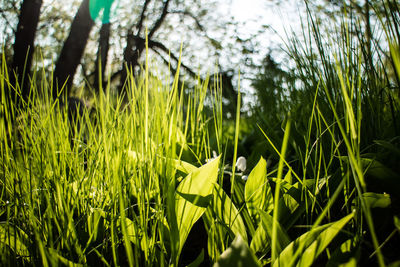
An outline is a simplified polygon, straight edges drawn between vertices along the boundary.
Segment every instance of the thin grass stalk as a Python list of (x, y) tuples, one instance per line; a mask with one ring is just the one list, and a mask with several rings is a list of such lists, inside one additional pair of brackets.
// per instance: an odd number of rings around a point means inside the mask
[(279, 163), (278, 168), (277, 179), (274, 196), (274, 201), (273, 222), (272, 226), (271, 245), (271, 258), (273, 263), (279, 256), (277, 249), (277, 234), (278, 228), (279, 208), (280, 188), (283, 174), (284, 160), (286, 153), (287, 147), (289, 140), (291, 123), (290, 114), (286, 123), (282, 145), (281, 150)]

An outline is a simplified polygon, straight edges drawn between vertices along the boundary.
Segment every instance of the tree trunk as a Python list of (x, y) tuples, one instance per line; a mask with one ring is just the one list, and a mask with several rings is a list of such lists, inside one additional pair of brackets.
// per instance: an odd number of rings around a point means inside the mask
[(95, 64), (96, 64), (95, 69), (94, 88), (97, 93), (100, 91), (100, 86), (104, 89), (104, 75), (107, 62), (109, 47), (110, 31), (111, 25), (110, 23), (107, 23), (103, 24), (100, 30), (100, 34), (98, 47), (97, 56)]
[(83, 0), (72, 22), (70, 32), (63, 46), (55, 68), (53, 80), (53, 97), (56, 98), (60, 89), (66, 83), (64, 91), (64, 94), (68, 95), (69, 89), (71, 88), (76, 70), (80, 62), (92, 28), (94, 26), (94, 22), (91, 17), (89, 9), (89, 0)]
[[(118, 89), (119, 93), (122, 93), (122, 90), (124, 86), (127, 76), (127, 68), (132, 70), (133, 71), (135, 66), (136, 66), (134, 62), (133, 55), (135, 53), (133, 50), (134, 44), (135, 46), (135, 40), (134, 42), (135, 37), (132, 31), (133, 30), (128, 30), (127, 33), (127, 43), (123, 53), (124, 58), (121, 70), (120, 80), (120, 84)], [(136, 36), (139, 36), (141, 33), (146, 16), (146, 12), (149, 4), (150, 4), (151, 0), (146, 0), (142, 8), (142, 9), (139, 21), (137, 25), (137, 31)], [(138, 49), (136, 49), (136, 53), (136, 54), (140, 53)]]
[[(42, 4), (42, 0), (24, 0), (21, 5), (19, 20), (15, 36), (13, 61), (12, 68), (16, 75), (11, 75), (11, 82), (14, 86), (18, 83), (21, 88), (21, 94), (24, 100), (28, 99), (30, 88), (29, 75), (31, 67), (34, 48), (34, 41), (37, 27), (40, 15), (40, 11)], [(15, 101), (15, 95), (14, 90), (11, 90), (10, 95)]]
[(369, 0), (365, 0), (364, 5), (364, 9), (365, 15), (364, 13), (365, 18), (366, 44), (367, 47), (366, 48), (367, 52), (366, 53), (367, 58), (368, 70), (370, 70), (371, 69), (373, 65), (372, 58), (372, 45), (371, 47), (372, 39), (372, 34), (370, 16), (370, 5)]
[[(135, 37), (132, 32), (133, 31), (128, 31), (127, 38), (127, 44), (124, 50), (124, 60), (120, 80), (119, 93), (122, 93), (127, 76), (127, 69), (134, 71), (135, 67), (139, 65), (139, 59), (145, 49), (145, 43), (140, 37), (140, 32), (142, 28), (144, 19), (146, 18), (146, 12), (147, 6), (151, 1), (147, 0), (144, 5), (142, 11), (140, 19), (138, 26), (138, 31)], [(149, 32), (148, 36), (149, 41), (164, 22), (166, 17), (168, 13), (168, 7), (171, 0), (164, 0), (163, 7), (160, 15)]]

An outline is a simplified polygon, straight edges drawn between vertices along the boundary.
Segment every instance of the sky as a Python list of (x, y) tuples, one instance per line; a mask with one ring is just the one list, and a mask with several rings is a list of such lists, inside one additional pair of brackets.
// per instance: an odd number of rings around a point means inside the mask
[[(283, 62), (286, 54), (282, 50), (286, 36), (286, 32), (296, 31), (300, 31), (300, 14), (299, 10), (304, 10), (303, 0), (288, 0), (280, 1), (278, 5), (274, 4), (272, 0), (225, 0), (226, 6), (223, 5), (220, 7), (229, 9), (229, 14), (237, 21), (243, 25), (239, 28), (239, 32), (244, 36), (257, 33), (257, 40), (261, 45), (259, 54), (251, 55), (256, 62), (260, 62), (265, 56), (268, 51), (270, 51), (274, 59), (285, 66), (286, 62)], [(245, 92), (244, 105), (246, 111), (254, 100), (252, 95), (251, 82), (248, 78), (242, 76), (241, 83), (241, 89)], [(268, 28), (264, 27), (266, 25), (270, 26)], [(237, 83), (239, 81), (233, 81)]]
[(282, 43), (282, 37), (285, 38), (285, 30), (294, 29), (299, 28), (299, 16), (298, 12), (304, 7), (301, 0), (290, 0), (278, 1), (279, 5), (274, 4), (272, 0), (228, 0), (231, 4), (231, 13), (235, 18), (238, 21), (247, 25), (242, 30), (257, 32), (260, 29), (262, 25), (268, 25), (272, 28), (267, 31), (268, 36), (264, 41), (264, 46), (273, 43), (277, 44)]
[[(283, 52), (277, 48), (283, 44), (282, 37), (285, 38), (285, 28), (288, 29), (291, 27), (299, 27), (299, 21), (298, 6), (304, 1), (300, 0), (293, 0), (275, 1), (280, 4), (278, 6), (272, 2), (276, 0), (220, 0), (220, 8), (229, 16), (233, 16), (235, 21), (239, 22), (240, 24), (238, 31), (241, 35), (242, 39), (256, 34), (258, 43), (261, 44), (260, 52), (252, 56), (260, 62), (267, 52), (271, 49), (275, 49), (272, 53), (273, 57), (279, 62), (279, 53), (283, 54)], [(249, 81), (242, 80), (242, 87), (249, 87)], [(47, 2), (53, 2), (58, 0), (44, 0)], [(271, 28), (262, 27), (268, 24)]]

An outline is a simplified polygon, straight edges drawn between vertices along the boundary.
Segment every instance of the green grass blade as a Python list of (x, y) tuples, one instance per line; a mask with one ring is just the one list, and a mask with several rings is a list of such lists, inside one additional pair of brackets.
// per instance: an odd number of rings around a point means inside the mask
[(274, 204), (273, 221), (272, 228), (271, 247), (272, 261), (274, 262), (278, 255), (278, 226), (279, 210), (280, 188), (282, 178), (283, 174), (284, 160), (289, 139), (290, 130), (290, 126), (291, 122), (289, 118), (286, 124), (284, 137), (283, 140), (278, 169), (277, 180), (275, 189), (274, 200)]

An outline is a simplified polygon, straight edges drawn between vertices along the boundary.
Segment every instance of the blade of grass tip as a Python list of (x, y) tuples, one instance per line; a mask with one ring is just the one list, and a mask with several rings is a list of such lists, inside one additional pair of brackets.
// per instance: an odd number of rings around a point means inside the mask
[[(241, 103), (240, 102), (241, 98), (240, 85), (240, 72), (239, 70), (238, 79), (238, 90), (237, 101), (236, 114), (235, 133), (234, 146), (234, 150), (232, 166), (231, 187), (231, 197), (233, 197), (234, 193), (235, 174), (237, 155), (237, 150), (239, 133), (240, 121), (240, 107)], [(229, 227), (231, 224), (231, 212), (233, 208), (231, 206), (229, 214)], [(233, 205), (233, 202), (231, 202), (231, 205)]]
[(278, 220), (279, 208), (278, 209), (280, 190), (280, 182), (282, 179), (283, 170), (284, 164), (284, 159), (286, 152), (289, 139), (291, 123), (290, 114), (289, 117), (285, 127), (284, 139), (283, 139), (280, 157), (278, 168), (277, 181), (275, 189), (274, 200), (273, 222), (272, 229), (272, 235), (271, 240), (272, 238), (271, 248), (272, 262), (274, 262), (278, 257), (279, 256), (277, 252), (277, 237), (278, 223), (277, 225)]
[[(273, 148), (280, 158), (282, 158), (283, 161), (288, 168), (291, 172), (296, 178), (300, 184), (304, 187), (304, 185), (303, 181), (292, 168), (289, 164), (285, 159), (281, 157), (281, 153), (279, 151), (275, 146), (271, 140), (258, 124), (257, 125), (258, 127), (262, 133), (269, 143)], [(310, 191), (309, 193), (311, 194), (310, 196), (313, 196)]]
[(240, 84), (240, 72), (239, 70), (238, 85), (238, 90), (237, 101), (236, 114), (235, 133), (234, 146), (234, 150), (232, 166), (232, 172), (231, 191), (231, 195), (233, 195), (234, 191), (234, 181), (236, 165), (237, 154), (238, 140), (239, 135), (240, 119), (240, 110), (241, 102), (240, 104), (241, 99)]

